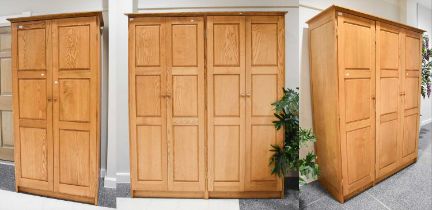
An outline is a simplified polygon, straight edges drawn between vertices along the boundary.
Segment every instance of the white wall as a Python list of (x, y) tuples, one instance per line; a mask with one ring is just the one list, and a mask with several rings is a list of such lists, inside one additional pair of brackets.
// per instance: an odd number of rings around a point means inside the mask
[[(176, 0), (178, 1), (170, 0), (165, 1), (159, 0), (151, 1), (139, 0), (137, 4), (139, 12), (177, 12), (200, 11), (288, 11), (285, 19), (286, 31), (286, 86), (292, 88), (299, 87), (299, 70), (298, 42), (299, 42), (297, 30), (298, 26), (298, 1), (290, 0), (271, 0), (267, 1), (253, 0), (222, 0), (218, 1), (204, 0)], [(127, 61), (124, 63), (118, 64), (115, 71), (118, 71), (115, 81), (110, 80), (110, 88), (116, 89), (116, 92), (110, 90), (110, 104), (109, 113), (112, 118), (109, 122), (109, 132), (115, 133), (117, 152), (117, 183), (128, 183), (130, 170), (129, 165), (129, 144), (127, 120)], [(127, 39), (113, 38), (111, 34), (111, 38), (116, 40), (117, 44), (127, 47)], [(111, 106), (111, 97), (116, 98), (117, 104)], [(121, 51), (118, 56), (122, 58), (127, 55), (127, 51), (125, 52)], [(115, 120), (119, 122), (111, 122)]]
[[(417, 27), (418, 27), (427, 31), (426, 33), (429, 37), (430, 42), (429, 46), (432, 46), (432, 12), (431, 8), (428, 8), (419, 4), (418, 3), (417, 12)], [(428, 123), (432, 122), (432, 98), (422, 98), (421, 103), (421, 124), (424, 125)]]
[(102, 68), (102, 102), (101, 125), (101, 176), (104, 176), (106, 169), (107, 161), (106, 163), (107, 155), (107, 119), (107, 89), (108, 85), (107, 81), (108, 73), (108, 33), (107, 27), (109, 23), (107, 17), (108, 6), (107, 1), (103, 0), (42, 0), (35, 1), (33, 0), (0, 0), (0, 24), (4, 25), (10, 23), (5, 19), (11, 17), (50, 14), (73, 12), (98, 11), (103, 11), (105, 26), (103, 32), (101, 48)]

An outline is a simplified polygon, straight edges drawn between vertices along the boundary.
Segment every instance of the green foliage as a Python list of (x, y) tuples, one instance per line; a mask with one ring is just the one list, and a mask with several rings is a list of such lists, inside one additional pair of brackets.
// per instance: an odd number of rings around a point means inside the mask
[(299, 125), (299, 99), (298, 88), (295, 90), (289, 89), (283, 90), (285, 95), (279, 100), (272, 104), (274, 107), (275, 112), (274, 116), (278, 119), (272, 122), (277, 130), (284, 129), (284, 141), (283, 145), (273, 145), (271, 150), (273, 154), (270, 160), (270, 164), (273, 165), (272, 174), (275, 174), (281, 177), (285, 176), (289, 170), (298, 171), (300, 174), (300, 181), (302, 185), (305, 178), (312, 178), (318, 176), (319, 172), (318, 166), (316, 163), (316, 156), (312, 153), (307, 154), (305, 158), (299, 159), (299, 148), (306, 143), (315, 141), (315, 137), (310, 129), (302, 129)]
[(432, 83), (431, 85), (432, 73), (432, 48), (429, 48), (429, 37), (426, 35), (423, 36), (422, 58), (422, 78), (421, 91), (421, 95), (422, 95), (424, 99), (426, 96), (430, 97), (431, 93)]

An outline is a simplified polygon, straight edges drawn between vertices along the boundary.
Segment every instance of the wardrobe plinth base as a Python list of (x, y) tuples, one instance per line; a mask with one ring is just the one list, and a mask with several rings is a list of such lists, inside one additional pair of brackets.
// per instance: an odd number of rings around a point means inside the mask
[(33, 195), (42, 196), (59, 199), (84, 203), (97, 205), (97, 199), (92, 197), (87, 197), (71, 195), (62, 193), (47, 191), (43, 190), (33, 189), (18, 186), (17, 189), (18, 192), (31, 194)]
[(411, 160), (404, 163), (398, 167), (384, 175), (376, 179), (374, 183), (375, 185), (394, 175), (395, 174), (400, 171), (414, 163), (417, 162), (417, 158), (415, 158)]
[(147, 198), (198, 198), (202, 199), (205, 198), (205, 192), (174, 192), (154, 191), (148, 191), (136, 190), (132, 190), (132, 197)]

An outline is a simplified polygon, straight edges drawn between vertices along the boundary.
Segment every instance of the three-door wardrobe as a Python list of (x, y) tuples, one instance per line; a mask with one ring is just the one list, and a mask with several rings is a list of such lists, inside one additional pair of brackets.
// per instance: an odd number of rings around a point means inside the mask
[(82, 202), (97, 204), (98, 192), (99, 162), (100, 92), (100, 28), (103, 24), (101, 12), (87, 12), (52, 15), (35, 16), (10, 19), (12, 32), (13, 110), (15, 149), (15, 167), (16, 187), (17, 191)]
[(223, 197), (236, 198), (267, 198), (283, 196), (283, 179), (271, 174), (270, 158), (272, 154), (270, 150), (273, 144), (283, 144), (283, 131), (276, 131), (272, 121), (274, 120), (272, 104), (283, 95), (284, 77), (284, 12), (215, 12), (205, 13), (129, 14), (129, 88), (131, 193), (133, 197), (168, 197), (219, 198)]
[(310, 66), (314, 131), (317, 137), (315, 148), (320, 169), (319, 182), (341, 203), (362, 191), (372, 186), (416, 161), (418, 148), (420, 104), (422, 30), (337, 6), (333, 6), (309, 20)]

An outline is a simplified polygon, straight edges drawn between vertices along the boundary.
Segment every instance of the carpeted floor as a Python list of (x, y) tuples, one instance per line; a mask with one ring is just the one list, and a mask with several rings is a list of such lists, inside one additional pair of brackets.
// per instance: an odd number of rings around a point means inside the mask
[(322, 188), (318, 182), (314, 182), (300, 188), (300, 208), (311, 210), (319, 209), (334, 210), (345, 209), (404, 210), (408, 209), (413, 210), (419, 210), (432, 209), (432, 171), (431, 140), (432, 122), (421, 128), (420, 133), (419, 144), (418, 161), (366, 191), (347, 201), (342, 205), (334, 199)]
[[(6, 163), (0, 163), (0, 189), (3, 190), (11, 191), (15, 192), (15, 180), (14, 165)], [(116, 189), (106, 188), (103, 187), (103, 179), (100, 179), (99, 184), (99, 200), (98, 205), (101, 206), (113, 208), (117, 207), (116, 206)]]

